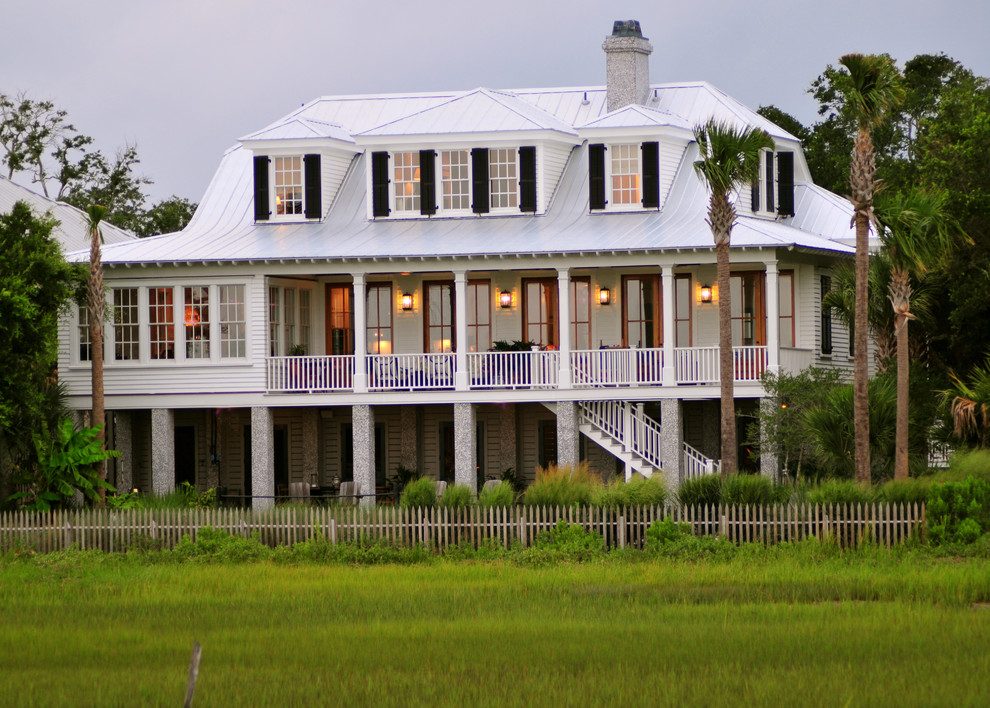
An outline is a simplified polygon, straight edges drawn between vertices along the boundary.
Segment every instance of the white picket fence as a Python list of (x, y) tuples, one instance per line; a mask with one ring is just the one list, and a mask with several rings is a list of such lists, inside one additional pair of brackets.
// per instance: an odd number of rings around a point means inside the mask
[(188, 534), (194, 541), (200, 529), (210, 527), (245, 537), (255, 534), (268, 546), (290, 545), (320, 537), (332, 543), (379, 539), (401, 546), (423, 544), (441, 553), (452, 546), (466, 544), (477, 547), (485, 543), (530, 546), (537, 534), (564, 520), (602, 534), (606, 548), (642, 547), (650, 524), (666, 517), (688, 524), (694, 536), (717, 535), (735, 542), (780, 543), (812, 538), (833, 538), (844, 547), (856, 547), (866, 538), (889, 547), (920, 533), (925, 521), (925, 505), (891, 504), (685, 507), (681, 506), (641, 506), (621, 508), (516, 506), (500, 508), (467, 507), (462, 509), (378, 507), (280, 507), (264, 512), (236, 509), (107, 510), (93, 509), (44, 513), (24, 512), (0, 512), (0, 553), (19, 548), (45, 552), (74, 548), (118, 552), (142, 549), (172, 549)]

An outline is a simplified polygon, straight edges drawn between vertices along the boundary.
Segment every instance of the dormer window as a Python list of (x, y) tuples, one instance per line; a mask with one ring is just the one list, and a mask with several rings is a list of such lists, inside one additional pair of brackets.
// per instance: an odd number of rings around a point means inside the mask
[(589, 204), (591, 210), (615, 210), (656, 209), (660, 206), (659, 183), (659, 145), (656, 141), (639, 143), (589, 144)]
[(321, 156), (317, 154), (301, 155), (255, 155), (254, 160), (255, 221), (281, 220), (292, 221), (322, 218)]
[(537, 207), (536, 148), (528, 146), (519, 148), (473, 148), (417, 151), (413, 152), (376, 152), (372, 154), (372, 214), (374, 218), (393, 216), (460, 216), (468, 214), (517, 214), (521, 212), (535, 212)]
[(751, 207), (754, 214), (770, 216), (794, 216), (794, 167), (793, 152), (763, 150), (760, 156), (760, 170), (759, 177), (751, 186)]

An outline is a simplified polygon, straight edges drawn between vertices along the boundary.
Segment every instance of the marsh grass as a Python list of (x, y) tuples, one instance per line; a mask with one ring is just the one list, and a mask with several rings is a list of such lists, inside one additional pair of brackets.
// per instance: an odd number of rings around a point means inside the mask
[(496, 562), (360, 567), (265, 563), (143, 565), (123, 556), (71, 553), (0, 564), (0, 642), (5, 649), (0, 691), (6, 705), (173, 705), (181, 703), (192, 642), (204, 645), (195, 705), (437, 705), (636, 705), (648, 697), (651, 705), (789, 705), (799, 696), (802, 705), (985, 705), (985, 638), (990, 630), (990, 612), (972, 607), (990, 599), (985, 561), (942, 562), (875, 549), (845, 555), (820, 545), (755, 553), (740, 561), (613, 563), (532, 568)]

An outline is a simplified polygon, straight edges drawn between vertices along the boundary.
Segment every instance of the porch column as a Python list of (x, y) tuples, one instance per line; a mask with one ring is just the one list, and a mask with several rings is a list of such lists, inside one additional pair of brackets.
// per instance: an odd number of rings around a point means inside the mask
[(163, 496), (171, 492), (175, 486), (175, 474), (174, 451), (175, 442), (174, 431), (174, 411), (170, 409), (151, 409), (151, 456), (152, 492), (157, 496)]
[(676, 385), (675, 367), (675, 350), (676, 340), (675, 317), (675, 297), (673, 265), (664, 265), (662, 269), (662, 317), (663, 339), (662, 347), (663, 353), (662, 382), (664, 386), (671, 386)]
[(365, 279), (364, 274), (354, 273), (353, 280), (354, 301), (353, 305), (354, 319), (354, 364), (353, 387), (355, 393), (363, 393), (368, 391), (367, 362), (366, 296)]
[(676, 398), (665, 398), (660, 400), (661, 412), (661, 429), (660, 454), (664, 483), (669, 493), (675, 493), (682, 478), (683, 442), (683, 405), (681, 400)]
[(252, 508), (256, 510), (273, 508), (275, 491), (274, 476), (274, 417), (272, 408), (260, 406), (251, 408), (251, 470)]
[(472, 496), (477, 496), (476, 421), (476, 410), (474, 405), (470, 403), (454, 403), (454, 449), (455, 483), (459, 485), (466, 485), (472, 490)]
[(579, 414), (578, 403), (574, 401), (561, 401), (556, 404), (557, 426), (557, 467), (575, 466), (580, 462), (579, 447)]
[[(775, 450), (771, 449), (769, 441), (771, 432), (766, 425), (761, 425), (760, 436), (760, 474), (774, 482), (779, 482), (779, 461)], [(765, 420), (769, 419), (769, 414), (772, 414), (775, 404), (772, 398), (766, 397), (760, 399), (761, 417)]]
[[(370, 405), (363, 404), (352, 406), (353, 477), (356, 484), (360, 487), (359, 494), (374, 494), (376, 489), (376, 477), (374, 409)], [(360, 504), (363, 506), (373, 506), (376, 500), (373, 496), (361, 497)]]
[(558, 269), (558, 316), (559, 362), (558, 389), (571, 389), (571, 364), (570, 360), (571, 344), (571, 328), (570, 278), (569, 269)]
[(456, 390), (468, 390), (468, 372), (467, 353), (468, 347), (467, 324), (467, 276), (466, 271), (454, 271), (454, 278), (455, 290), (454, 294), (455, 316), (455, 374), (454, 381)]
[(303, 481), (310, 484), (319, 483), (319, 446), (320, 441), (319, 430), (319, 409), (310, 407), (302, 409)]
[(779, 274), (777, 262), (767, 262), (766, 267), (767, 332), (767, 369), (776, 375), (780, 370), (779, 304)]
[(114, 422), (114, 433), (113, 448), (121, 452), (121, 456), (114, 461), (116, 466), (116, 475), (115, 484), (119, 494), (130, 492), (133, 488), (133, 456), (132, 413), (128, 411), (116, 411), (112, 413)]

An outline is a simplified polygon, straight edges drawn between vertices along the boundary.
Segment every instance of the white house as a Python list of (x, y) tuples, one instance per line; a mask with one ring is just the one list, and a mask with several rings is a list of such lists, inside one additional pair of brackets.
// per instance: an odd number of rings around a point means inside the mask
[[(619, 22), (605, 42), (607, 86), (322, 97), (245, 137), (228, 150), (191, 224), (178, 234), (107, 246), (104, 253), (113, 319), (106, 329), (106, 401), (123, 456), (117, 485), (165, 492), (182, 479), (249, 497), (262, 507), (294, 481), (319, 486), (353, 478), (366, 494), (382, 488), (400, 466), (472, 486), (511, 467), (531, 479), (538, 463), (587, 461), (602, 474), (661, 473), (673, 483), (718, 458), (717, 294), (713, 240), (705, 218), (709, 195), (692, 168), (698, 155), (692, 128), (710, 118), (762, 128), (774, 138), (759, 182), (737, 194), (738, 221), (732, 233), (732, 296), (737, 406), (744, 411), (760, 404), (762, 371), (850, 365), (846, 335), (819, 306), (834, 263), (851, 256), (850, 209), (844, 200), (814, 185), (797, 139), (707, 83), (649, 84), (648, 58), (652, 48), (636, 22)], [(74, 408), (90, 407), (87, 329), (71, 317), (64, 322), (59, 367)]]

